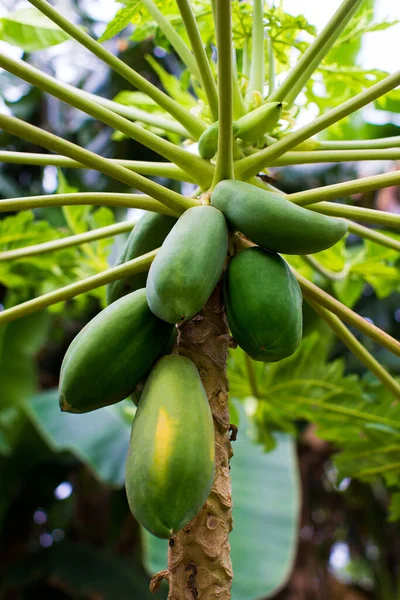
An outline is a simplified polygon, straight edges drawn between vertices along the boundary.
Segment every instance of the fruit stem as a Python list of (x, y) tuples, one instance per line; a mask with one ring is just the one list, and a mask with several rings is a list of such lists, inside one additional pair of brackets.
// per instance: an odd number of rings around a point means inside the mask
[(261, 170), (269, 166), (278, 158), (314, 135), (325, 129), (380, 97), (395, 88), (400, 84), (400, 71), (397, 71), (350, 99), (304, 126), (293, 132), (265, 149), (244, 158), (236, 162), (235, 169), (237, 178), (244, 180), (248, 180), (251, 176), (255, 175)]
[(317, 303), (308, 298), (307, 301), (316, 313), (324, 320), (337, 336), (358, 359), (392, 392), (398, 400), (400, 397), (400, 386), (390, 374), (370, 353), (365, 347), (348, 329), (337, 316)]
[(192, 47), (202, 85), (207, 98), (213, 120), (214, 121), (218, 120), (218, 96), (213, 74), (211, 70), (210, 64), (201, 39), (200, 34), (192, 8), (188, 0), (177, 0), (177, 4), (187, 33)]
[(233, 121), (232, 67), (232, 35), (231, 4), (230, 0), (216, 0), (215, 7), (218, 62), (218, 98), (219, 130), (215, 172), (212, 187), (214, 187), (220, 180), (233, 178), (233, 133), (232, 129)]
[(191, 133), (193, 139), (197, 140), (206, 128), (206, 124), (170, 97), (148, 81), (125, 63), (106, 49), (93, 39), (81, 29), (73, 24), (70, 20), (64, 17), (45, 0), (29, 0), (29, 2), (67, 33), (85, 47), (136, 88), (151, 98), (162, 108), (168, 112)]
[(0, 54), (0, 67), (46, 92), (121, 132), (161, 155), (172, 161), (184, 170), (190, 174), (197, 171), (198, 183), (203, 179), (203, 183), (211, 182), (213, 170), (211, 165), (199, 157), (195, 156), (176, 145), (145, 129), (133, 123), (127, 119), (93, 101), (83, 94), (78, 89), (66, 86), (57, 80), (23, 61)]
[[(166, 178), (194, 183), (193, 179), (173, 163), (114, 159), (108, 159), (111, 163), (125, 167), (139, 174)], [(0, 151), (0, 162), (6, 163), (17, 164), (45, 166), (50, 165), (65, 168), (77, 168), (82, 169), (87, 168), (82, 164), (67, 157), (50, 154), (45, 154), (24, 152)]]
[(112, 267), (100, 273), (58, 289), (0, 312), (0, 326), (25, 316), (42, 310), (57, 303), (69, 300), (81, 294), (85, 293), (119, 279), (148, 270), (158, 251), (158, 248), (137, 258), (133, 259), (115, 267)]
[(268, 97), (268, 101), (286, 101), (290, 106), (294, 103), (298, 95), (333, 45), (362, 2), (362, 0), (345, 0), (321, 32), (297, 62), (281, 85)]
[(21, 248), (0, 252), (0, 262), (15, 260), (39, 255), (56, 251), (63, 249), (85, 244), (91, 242), (129, 232), (133, 229), (136, 222), (125, 221), (120, 223), (91, 230), (84, 233), (73, 235), (50, 241)]
[(55, 152), (69, 157), (87, 166), (139, 190), (164, 204), (173, 210), (181, 213), (188, 208), (198, 204), (197, 200), (190, 199), (130, 171), (124, 167), (112, 163), (107, 159), (46, 131), (11, 116), (0, 114), (0, 129)]
[(303, 294), (306, 300), (311, 299), (338, 316), (344, 321), (353, 326), (363, 333), (394, 354), (400, 357), (400, 343), (388, 334), (356, 313), (336, 299), (331, 296), (307, 279), (301, 275), (292, 267), (291, 268), (302, 290)]

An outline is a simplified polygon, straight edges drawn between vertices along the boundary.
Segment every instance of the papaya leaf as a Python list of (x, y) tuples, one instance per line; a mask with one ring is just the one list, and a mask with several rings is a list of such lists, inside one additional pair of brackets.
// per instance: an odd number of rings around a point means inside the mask
[(98, 41), (101, 43), (110, 39), (117, 35), (131, 23), (132, 19), (138, 8), (140, 4), (140, 0), (126, 0), (125, 4), (122, 8), (118, 10), (115, 16), (108, 24), (105, 30), (101, 36)]
[(38, 10), (32, 7), (15, 11), (0, 19), (0, 39), (22, 49), (27, 52), (31, 52), (45, 49), (63, 42), (70, 39), (68, 35), (49, 19)]
[(4, 325), (0, 329), (0, 431), (4, 433), (10, 432), (15, 415), (3, 412), (7, 409), (18, 407), (32, 395), (37, 386), (37, 373), (34, 358), (45, 341), (48, 332), (49, 318), (46, 313), (38, 313)]
[(60, 412), (57, 390), (50, 390), (32, 397), (24, 405), (25, 412), (43, 439), (54, 452), (62, 452), (69, 451), (89, 467), (97, 479), (111, 486), (118, 488), (123, 486), (125, 463), (130, 433), (130, 424), (121, 411), (121, 406), (112, 406), (87, 413), (78, 415)]
[[(297, 535), (299, 520), (300, 492), (294, 442), (291, 436), (281, 433), (276, 436), (276, 447), (273, 452), (266, 454), (259, 445), (255, 444), (253, 427), (242, 406), (236, 404), (241, 418), (238, 438), (234, 445), (235, 455), (231, 463), (232, 491), (234, 502), (233, 513), (234, 527), (230, 537), (232, 561), (235, 575), (232, 590), (232, 600), (253, 600), (272, 596), (285, 584), (292, 568), (297, 544)], [(144, 540), (144, 565), (148, 572), (152, 574), (166, 568), (167, 542), (158, 539), (143, 530)]]
[[(366, 481), (373, 481), (382, 476), (389, 488), (400, 489), (399, 467), (400, 463), (400, 406), (394, 399), (392, 394), (370, 373), (360, 380), (356, 375), (345, 375), (344, 362), (340, 359), (329, 361), (329, 346), (321, 335), (315, 332), (305, 337), (296, 354), (278, 363), (264, 364), (251, 361), (253, 385), (250, 385), (247, 364), (242, 351), (236, 349), (230, 362), (230, 383), (232, 393), (243, 398), (251, 396), (256, 404), (254, 419), (258, 427), (259, 438), (268, 448), (271, 444), (271, 431), (278, 428), (288, 430), (293, 421), (304, 420), (315, 424), (317, 434), (342, 450), (333, 456), (339, 478), (351, 477)], [(258, 401), (254, 397), (254, 384), (256, 388)]]

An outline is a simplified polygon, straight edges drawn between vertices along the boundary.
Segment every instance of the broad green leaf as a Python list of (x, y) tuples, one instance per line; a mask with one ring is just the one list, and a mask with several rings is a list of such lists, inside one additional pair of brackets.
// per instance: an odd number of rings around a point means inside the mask
[(123, 487), (124, 477), (125, 462), (130, 433), (130, 426), (128, 422), (122, 415), (120, 408), (113, 406), (82, 414), (75, 415), (61, 412), (59, 407), (57, 390), (51, 390), (34, 396), (24, 407), (27, 415), (43, 438), (54, 452), (69, 451), (88, 466), (99, 480), (116, 487)]
[[(317, 434), (342, 450), (334, 458), (340, 477), (351, 477), (366, 481), (373, 481), (380, 477), (384, 478), (388, 486), (396, 489), (400, 488), (399, 466), (400, 462), (400, 406), (395, 400), (393, 395), (370, 373), (361, 380), (354, 375), (345, 375), (343, 360), (328, 361), (329, 347), (326, 343), (324, 335), (315, 332), (304, 338), (300, 347), (294, 355), (278, 363), (263, 364), (244, 360), (244, 352), (236, 349), (230, 363), (229, 378), (232, 393), (242, 398), (257, 395), (255, 419), (258, 426), (259, 438), (269, 448), (271, 444), (271, 430), (288, 429), (295, 420), (305, 420), (317, 425)], [(254, 395), (254, 382), (251, 386), (247, 370), (250, 363), (257, 391)]]
[[(276, 449), (267, 454), (255, 443), (251, 423), (240, 406), (240, 423), (238, 439), (234, 444), (234, 456), (231, 463), (234, 529), (230, 535), (231, 551), (234, 574), (232, 593), (232, 600), (254, 600), (271, 595), (284, 585), (291, 571), (297, 543), (300, 497), (295, 445), (292, 437), (286, 434), (278, 434)], [(150, 574), (166, 568), (167, 543), (152, 536), (143, 530), (145, 541), (144, 565)]]
[(131, 23), (132, 19), (140, 4), (140, 0), (126, 0), (125, 5), (118, 11), (113, 19), (108, 24), (104, 32), (98, 41), (101, 43), (110, 39), (115, 36), (128, 26)]
[(5, 41), (22, 49), (27, 52), (45, 49), (63, 42), (71, 38), (55, 24), (38, 10), (32, 7), (15, 11), (0, 19), (0, 39)]
[(1, 326), (0, 331), (0, 411), (8, 407), (18, 407), (32, 395), (37, 385), (37, 377), (34, 359), (46, 339), (49, 323), (49, 318), (47, 314), (42, 312), (28, 316)]

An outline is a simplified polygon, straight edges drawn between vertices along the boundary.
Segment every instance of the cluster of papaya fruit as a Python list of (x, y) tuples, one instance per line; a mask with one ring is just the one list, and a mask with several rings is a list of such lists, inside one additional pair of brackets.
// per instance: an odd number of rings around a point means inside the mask
[(129, 236), (119, 263), (127, 261), (160, 247), (148, 274), (138, 274), (109, 284), (107, 291), (108, 306), (83, 328), (70, 345), (63, 361), (60, 380), (60, 407), (65, 411), (80, 413), (106, 406), (127, 398), (145, 380), (133, 425), (126, 469), (126, 488), (130, 508), (142, 525), (157, 536), (167, 538), (177, 532), (198, 512), (210, 492), (214, 470), (214, 431), (212, 417), (206, 394), (197, 369), (190, 359), (170, 352), (176, 340), (176, 326), (196, 315), (207, 301), (222, 275), (228, 252), (228, 228), (239, 231), (257, 245), (244, 250), (230, 259), (224, 278), (224, 297), (228, 322), (233, 338), (254, 359), (268, 362), (281, 360), (294, 352), (302, 339), (302, 295), (298, 284), (285, 260), (278, 254), (311, 254), (333, 246), (347, 231), (345, 220), (328, 217), (297, 206), (278, 195), (239, 181), (225, 180), (216, 186), (211, 196), (211, 204), (190, 208), (178, 219), (152, 213), (144, 215)]

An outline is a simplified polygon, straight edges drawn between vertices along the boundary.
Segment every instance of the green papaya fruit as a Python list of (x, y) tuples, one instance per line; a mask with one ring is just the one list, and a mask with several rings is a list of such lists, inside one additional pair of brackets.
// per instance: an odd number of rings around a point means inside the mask
[(235, 256), (229, 263), (224, 280), (224, 297), (228, 324), (234, 339), (245, 352), (254, 360), (266, 362), (275, 362), (292, 355), (299, 345), (302, 335), (302, 296), (300, 288), (286, 261), (277, 254), (257, 247), (251, 247)]
[(282, 102), (270, 102), (264, 104), (243, 116), (236, 122), (237, 126), (237, 136), (243, 140), (249, 142), (257, 142), (264, 134), (272, 131), (277, 124), (281, 116), (283, 106)]
[[(116, 266), (145, 254), (161, 246), (164, 240), (178, 219), (172, 217), (151, 212), (146, 212), (139, 220), (127, 239), (122, 252), (116, 263)], [(128, 293), (145, 287), (148, 273), (143, 272), (109, 283), (107, 286), (106, 292), (107, 296), (107, 303), (110, 304)]]
[[(201, 157), (209, 160), (213, 158), (217, 151), (218, 144), (219, 126), (219, 122), (217, 121), (208, 127), (203, 133), (200, 137), (198, 141), (198, 150)], [(239, 127), (235, 121), (232, 125), (233, 136), (236, 137), (238, 133)]]
[(171, 336), (172, 326), (158, 319), (149, 309), (144, 288), (131, 293), (116, 301), (102, 311), (83, 328), (74, 339), (66, 352), (61, 369), (59, 390), (61, 410), (74, 413), (85, 413), (112, 404), (127, 398), (164, 350)]
[[(149, 371), (139, 383), (135, 387), (133, 391), (130, 396), (135, 405), (138, 406), (146, 381), (150, 371)], [(165, 348), (162, 353), (162, 356), (170, 354), (177, 341), (178, 335), (178, 331), (176, 327), (173, 327), (173, 330)]]
[(222, 274), (228, 243), (228, 233), (225, 218), (220, 211), (210, 206), (198, 206), (189, 209), (184, 212), (165, 240), (150, 268), (147, 281), (147, 296), (150, 309), (160, 318), (170, 323), (179, 323), (193, 317), (206, 303)]
[(195, 516), (207, 499), (213, 482), (215, 449), (213, 420), (206, 394), (196, 367), (190, 359), (177, 355), (170, 355), (160, 359), (153, 368), (147, 380), (133, 424), (126, 466), (126, 491), (130, 508), (134, 516), (148, 531), (161, 538), (170, 538)]
[(337, 243), (347, 233), (347, 222), (343, 219), (335, 218), (319, 214), (294, 204), (280, 195), (257, 187), (241, 181), (225, 180), (217, 184), (211, 196), (211, 204), (223, 212), (230, 224), (258, 245), (270, 250), (287, 254), (312, 254), (326, 249)]

